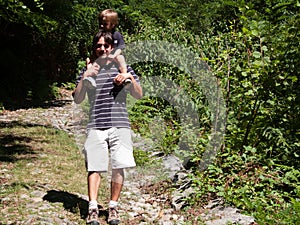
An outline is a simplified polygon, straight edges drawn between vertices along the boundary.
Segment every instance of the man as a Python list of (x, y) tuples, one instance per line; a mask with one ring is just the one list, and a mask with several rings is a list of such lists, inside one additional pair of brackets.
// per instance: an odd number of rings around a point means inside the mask
[[(82, 102), (85, 98), (86, 94), (88, 94), (90, 105), (90, 119), (87, 126), (87, 138), (84, 145), (86, 163), (88, 175), (89, 216), (88, 214), (87, 223), (95, 224), (99, 224), (98, 217), (98, 206), (97, 199), (101, 178), (100, 173), (108, 171), (109, 155), (111, 159), (112, 174), (111, 187), (111, 199), (109, 203), (109, 211), (108, 224), (117, 224), (121, 221), (117, 211), (118, 201), (122, 189), (124, 178), (124, 168), (135, 167), (135, 162), (133, 156), (133, 150), (131, 138), (130, 125), (128, 115), (126, 108), (126, 96), (128, 91), (134, 97), (138, 99), (142, 97), (142, 90), (140, 86), (138, 77), (129, 66), (127, 73), (119, 73), (117, 63), (106, 58), (113, 49), (113, 39), (110, 32), (100, 31), (94, 36), (93, 47), (94, 62), (86, 68), (82, 70), (77, 81), (77, 85), (74, 94), (74, 101), (78, 104)], [(84, 84), (83, 79), (90, 76), (96, 76), (96, 89), (89, 89)], [(129, 88), (124, 88), (124, 81), (128, 79), (132, 80)]]

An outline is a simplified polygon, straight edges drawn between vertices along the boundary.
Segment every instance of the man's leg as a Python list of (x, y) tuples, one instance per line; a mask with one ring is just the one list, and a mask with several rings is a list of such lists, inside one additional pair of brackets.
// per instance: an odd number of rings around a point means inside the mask
[(97, 201), (98, 194), (98, 190), (100, 185), (101, 178), (99, 173), (97, 172), (89, 172), (88, 175), (88, 191), (89, 201)]
[(88, 132), (86, 141), (84, 145), (84, 150), (86, 163), (86, 167), (88, 171), (87, 182), (88, 186), (89, 208), (89, 213), (87, 218), (87, 222), (94, 225), (99, 224), (98, 215), (98, 205), (97, 200), (98, 196), (98, 192), (100, 185), (101, 179), (100, 175), (100, 171), (103, 172), (107, 171), (108, 167), (109, 158), (108, 154), (107, 137), (107, 131), (98, 130), (94, 129), (88, 130)]
[(111, 200), (109, 203), (109, 214), (108, 223), (111, 224), (119, 224), (120, 222), (120, 218), (117, 211), (118, 200), (120, 196), (122, 190), (124, 179), (124, 170), (122, 169), (113, 169), (112, 171), (111, 190)]
[(98, 207), (97, 199), (98, 195), (98, 191), (100, 184), (101, 178), (99, 173), (97, 172), (88, 172), (88, 177), (87, 179), (88, 183), (88, 187), (89, 205), (89, 211), (87, 219), (87, 222), (88, 224), (99, 225), (98, 214), (99, 214)]
[(112, 172), (111, 189), (111, 200), (117, 202), (120, 196), (120, 194), (122, 190), (124, 179), (124, 170), (122, 169), (113, 169)]

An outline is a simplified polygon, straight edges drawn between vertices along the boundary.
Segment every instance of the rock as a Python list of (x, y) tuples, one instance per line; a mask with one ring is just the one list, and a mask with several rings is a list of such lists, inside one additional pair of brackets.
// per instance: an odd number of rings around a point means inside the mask
[(217, 207), (213, 209), (208, 211), (208, 213), (204, 215), (202, 214), (201, 216), (204, 221), (205, 219), (205, 224), (210, 225), (226, 225), (230, 223), (234, 224), (247, 225), (253, 224), (255, 221), (253, 217), (244, 215), (241, 214), (238, 209), (228, 206), (229, 207), (218, 206)]
[(255, 219), (253, 217), (241, 214), (239, 210), (237, 208), (229, 206), (224, 206), (224, 203), (222, 199), (216, 199), (211, 201), (204, 207), (205, 211), (205, 212), (200, 215), (200, 216), (205, 223), (205, 224), (210, 225), (226, 225), (230, 223), (235, 224), (246, 225), (250, 225), (255, 223)]
[(172, 205), (175, 209), (176, 210), (180, 210), (184, 207), (182, 206), (186, 206), (186, 200), (190, 195), (194, 193), (194, 190), (190, 187), (181, 192), (181, 191), (176, 190), (172, 195)]
[(42, 191), (36, 190), (32, 192), (31, 191), (31, 196), (34, 197), (42, 199), (43, 197), (46, 193)]
[[(139, 135), (133, 133), (134, 143), (134, 147), (149, 152), (150, 156), (158, 159), (162, 159), (161, 167), (153, 169), (143, 168), (129, 169), (126, 173), (126, 180), (120, 203), (120, 211), (128, 223), (125, 224), (137, 224), (141, 225), (152, 224), (171, 225), (190, 224), (194, 221), (187, 221), (185, 215), (178, 213), (186, 204), (185, 199), (196, 193), (191, 186), (192, 181), (188, 176), (188, 171), (184, 169), (181, 160), (173, 155), (164, 156), (162, 152), (152, 152), (153, 140), (144, 138)], [(40, 186), (29, 187), (31, 193), (19, 195), (19, 199), (28, 201), (25, 205), (29, 215), (22, 221), (5, 221), (11, 224), (26, 224), (30, 225), (41, 224), (56, 224), (75, 225), (79, 223), (68, 220), (68, 213), (80, 205), (83, 209), (87, 209), (87, 195), (73, 194), (64, 191), (56, 190), (49, 184), (44, 184)], [(0, 120), (6, 123), (16, 121), (38, 125), (47, 126), (51, 126), (64, 131), (74, 136), (79, 149), (81, 149), (85, 138), (85, 126), (86, 120), (82, 108), (69, 101), (73, 99), (68, 99), (64, 104), (58, 104), (54, 107), (50, 107), (46, 110), (36, 109), (22, 109), (11, 112), (8, 111), (0, 116)], [(228, 206), (224, 206), (222, 199), (217, 199), (198, 211), (205, 211), (198, 216), (208, 225), (220, 225), (229, 223), (247, 225), (254, 223), (254, 218), (249, 216), (243, 215), (236, 208)], [(148, 186), (162, 182), (161, 177), (171, 179), (176, 189), (171, 196), (164, 193), (156, 193), (157, 188), (151, 192), (145, 192)], [(1, 179), (6, 179), (10, 177), (9, 169), (3, 168), (0, 171)], [(17, 201), (8, 196), (1, 199), (1, 205), (13, 201)], [(42, 170), (36, 169), (30, 175), (40, 174)], [(35, 165), (29, 162), (26, 167), (31, 167)], [(3, 209), (4, 216), (8, 209)], [(45, 157), (45, 155), (39, 155), (39, 157)], [(0, 189), (5, 188), (3, 184)], [(107, 180), (111, 179), (108, 175)], [(152, 128), (155, 130), (156, 126)], [(157, 136), (159, 139), (159, 132)]]
[(182, 165), (182, 164), (181, 160), (177, 157), (173, 155), (168, 155), (163, 157), (163, 165), (164, 169), (168, 175), (170, 179), (173, 179), (177, 172), (178, 172), (184, 169)]
[(20, 197), (20, 199), (29, 199), (30, 197), (28, 195), (24, 194), (23, 193)]

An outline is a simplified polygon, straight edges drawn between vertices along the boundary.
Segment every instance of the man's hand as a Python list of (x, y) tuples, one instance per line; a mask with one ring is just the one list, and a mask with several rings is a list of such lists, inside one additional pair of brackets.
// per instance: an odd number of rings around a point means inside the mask
[(129, 73), (119, 73), (115, 79), (114, 78), (114, 82), (118, 85), (119, 85), (123, 84), (126, 79), (130, 79), (132, 80), (133, 78), (131, 74)]
[(86, 58), (86, 67), (87, 69), (91, 68), (92, 64), (91, 63), (90, 58)]
[(99, 63), (93, 63), (93, 64), (91, 63), (89, 58), (87, 58), (86, 61), (86, 66), (87, 70), (84, 74), (83, 76), (84, 78), (90, 76), (95, 76), (97, 75), (100, 68), (101, 67), (97, 64)]

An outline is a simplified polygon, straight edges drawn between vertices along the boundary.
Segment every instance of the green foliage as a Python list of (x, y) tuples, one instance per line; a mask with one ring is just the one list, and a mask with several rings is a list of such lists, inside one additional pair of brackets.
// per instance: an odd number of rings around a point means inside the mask
[(44, 2), (37, 0), (33, 2), (19, 1), (7, 0), (9, 1), (1, 1), (0, 4), (1, 8), (0, 9), (0, 17), (6, 21), (12, 23), (16, 23), (23, 24), (35, 30), (41, 35), (46, 35), (53, 26), (57, 25), (55, 21), (45, 15), (43, 11), (44, 10)]
[[(266, 2), (272, 10), (272, 16), (260, 10), (266, 10), (253, 3), (246, 6), (242, 4), (238, 7), (241, 11), (239, 22), (233, 20), (227, 29), (231, 32), (210, 36), (203, 36), (201, 43), (203, 57), (213, 69), (216, 76), (220, 78), (226, 98), (228, 115), (225, 148), (220, 151), (215, 164), (210, 166), (207, 171), (194, 177), (195, 187), (199, 187), (197, 200), (191, 198), (191, 202), (199, 201), (205, 196), (211, 197), (218, 196), (224, 197), (229, 202), (243, 209), (253, 213), (263, 224), (273, 221), (285, 221), (290, 224), (297, 220), (297, 202), (290, 203), (289, 199), (299, 199), (299, 118), (299, 101), (297, 97), (299, 93), (299, 74), (295, 69), (300, 65), (294, 59), (299, 57), (297, 51), (299, 40), (298, 29), (291, 25), (299, 23), (298, 8), (295, 3), (278, 4)], [(290, 16), (275, 17), (282, 14), (282, 10), (287, 10), (283, 13)], [(281, 220), (278, 215), (283, 216)]]
[[(55, 82), (61, 84), (75, 80), (76, 69), (76, 65), (79, 58), (85, 59), (88, 55), (90, 50), (89, 48), (92, 38), (98, 27), (97, 15), (100, 10), (99, 7), (103, 6), (102, 1), (83, 1), (81, 4), (76, 1), (47, 1), (39, 0), (37, 1), (1, 1), (0, 5), (1, 29), (0, 33), (2, 48), (0, 55), (0, 61), (2, 70), (4, 74), (9, 74), (1, 84), (1, 90), (7, 89), (3, 87), (12, 86), (6, 91), (0, 91), (1, 99), (5, 99), (4, 104), (10, 107), (18, 107), (30, 104), (38, 104), (48, 100), (53, 96), (52, 93), (51, 84)], [(27, 93), (30, 93), (30, 98), (27, 97)]]
[(135, 161), (137, 166), (144, 166), (149, 164), (150, 160), (149, 153), (146, 152), (146, 151), (138, 149), (134, 149), (134, 155)]
[(62, 87), (68, 90), (74, 90), (75, 88), (75, 84), (72, 82), (68, 82), (66, 83), (62, 83)]
[(0, 113), (2, 113), (2, 112), (5, 108), (4, 109), (3, 103), (0, 102)]
[(50, 86), (51, 90), (51, 94), (52, 94), (54, 98), (58, 98), (59, 96), (59, 92), (60, 88), (59, 88), (57, 83), (56, 82), (54, 83)]
[[(197, 166), (209, 137), (210, 118), (203, 93), (189, 83), (187, 77), (170, 67), (161, 64), (149, 63), (134, 65), (136, 70), (142, 77), (157, 76), (167, 77), (175, 81), (188, 92), (197, 106), (200, 114), (201, 127), (199, 131), (202, 135), (198, 137), (193, 149), (188, 156), (194, 164), (196, 170), (192, 176), (197, 195), (190, 199), (191, 203), (201, 202), (205, 198), (223, 197), (230, 203), (253, 214), (261, 224), (284, 220), (288, 225), (297, 220), (297, 208), (298, 202), (289, 199), (299, 199), (299, 145), (300, 141), (299, 130), (299, 72), (294, 68), (299, 68), (299, 25), (299, 7), (296, 2), (289, 1), (267, 2), (236, 2), (226, 1), (216, 7), (217, 0), (204, 6), (201, 12), (214, 8), (208, 19), (210, 23), (219, 25), (211, 28), (208, 24), (207, 30), (213, 31), (209, 35), (204, 33), (192, 34), (193, 28), (184, 32), (187, 21), (174, 22), (170, 19), (167, 26), (160, 20), (167, 21), (158, 13), (160, 9), (150, 11), (153, 18), (146, 18), (135, 30), (143, 32), (127, 39), (132, 41), (136, 39), (149, 40), (163, 40), (185, 44), (192, 46), (209, 65), (220, 83), (226, 100), (227, 110), (227, 122), (225, 144), (217, 156), (217, 161), (202, 173), (197, 172)], [(153, 134), (152, 128), (144, 129), (144, 124), (149, 124), (153, 118), (159, 117), (164, 120), (160, 124), (167, 123), (164, 119), (165, 108), (159, 106), (163, 101), (158, 104), (157, 99), (143, 100), (138, 107), (141, 112), (134, 111), (132, 115), (138, 123), (139, 129)], [(161, 150), (167, 154), (170, 153), (170, 149), (176, 149), (177, 137), (187, 137), (179, 126), (169, 130), (174, 134), (174, 142), (169, 142), (160, 141)], [(213, 19), (214, 13), (223, 10), (224, 14), (220, 14), (219, 21)], [(155, 129), (161, 132), (160, 136), (165, 137), (169, 129)], [(235, 11), (232, 17), (225, 13)], [(136, 12), (135, 16), (140, 18), (142, 13)], [(161, 4), (151, 2), (150, 7)], [(148, 8), (144, 7), (141, 11), (146, 13)], [(178, 122), (176, 117), (171, 118)], [(285, 219), (280, 219), (278, 215)]]
[[(198, 83), (182, 68), (177, 67), (183, 59), (171, 65), (160, 62), (146, 60), (132, 65), (144, 85), (145, 97), (136, 103), (130, 110), (132, 127), (146, 137), (152, 137), (155, 141), (155, 149), (167, 154), (174, 152), (179, 153), (189, 159), (189, 165), (192, 170), (193, 185), (198, 194), (190, 199), (191, 203), (201, 202), (214, 197), (222, 197), (230, 203), (253, 214), (261, 224), (276, 222), (284, 224), (291, 224), (298, 219), (299, 211), (300, 119), (299, 57), (300, 30), (299, 2), (290, 0), (262, 1), (197, 1), (193, 0), (157, 1), (76, 1), (24, 1), (4, 1), (0, 3), (1, 33), (3, 47), (0, 54), (0, 62), (5, 62), (2, 67), (4, 74), (11, 74), (2, 81), (0, 95), (4, 105), (13, 100), (3, 97), (4, 87), (10, 87), (6, 96), (20, 96), (41, 101), (56, 89), (50, 85), (57, 81), (57, 86), (73, 81), (78, 73), (78, 59), (81, 67), (85, 65), (84, 59), (89, 55), (92, 36), (97, 29), (97, 13), (105, 8), (115, 8), (120, 14), (120, 30), (128, 44), (139, 41), (163, 41), (177, 44), (196, 53), (202, 61), (206, 62), (222, 91), (226, 104), (227, 119), (225, 140), (216, 157), (214, 164), (209, 165), (208, 169), (200, 172), (198, 167), (210, 138), (212, 126), (212, 115), (208, 103), (208, 99)], [(135, 154), (142, 165), (146, 157), (139, 149)], [(168, 96), (174, 96), (172, 100), (160, 97), (164, 87), (168, 90)], [(191, 111), (198, 115), (196, 121), (187, 120)], [(169, 59), (176, 58), (172, 49), (167, 49)], [(195, 121), (199, 125), (196, 129), (191, 126)], [(146, 55), (152, 52), (140, 48)], [(173, 88), (167, 88), (169, 82)]]
[(153, 150), (160, 151), (167, 155), (173, 152), (178, 148), (177, 145), (181, 134), (180, 133), (181, 130), (178, 121), (177, 114), (173, 107), (166, 101), (162, 99), (158, 98), (151, 97), (147, 97), (140, 101), (132, 108), (130, 113), (131, 121), (134, 124), (133, 129), (134, 129), (145, 137), (151, 138), (155, 140)]
[[(260, 208), (260, 214), (255, 213), (254, 215), (257, 215), (257, 222), (260, 223), (267, 223), (271, 224), (275, 221), (277, 221), (277, 223), (295, 225), (293, 224), (297, 224), (300, 218), (299, 216), (300, 214), (300, 204), (299, 200), (291, 199), (291, 203), (286, 206), (283, 210), (279, 208), (277, 213), (271, 213), (275, 211), (271, 209), (267, 212), (266, 213), (263, 207), (259, 207)], [(259, 202), (258, 201), (258, 206), (259, 206)]]

